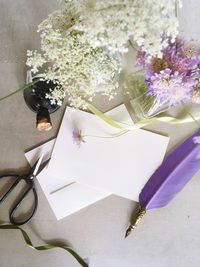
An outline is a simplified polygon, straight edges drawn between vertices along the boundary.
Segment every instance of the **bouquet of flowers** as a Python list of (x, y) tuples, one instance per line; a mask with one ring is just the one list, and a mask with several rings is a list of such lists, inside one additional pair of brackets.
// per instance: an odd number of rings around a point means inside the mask
[(191, 100), (196, 103), (200, 103), (200, 48), (197, 44), (193, 43), (189, 43), (181, 39), (177, 38), (175, 42), (169, 41), (168, 45), (163, 51), (163, 57), (161, 58), (154, 57), (148, 60), (148, 55), (144, 52), (139, 51), (137, 55), (137, 60), (136, 65), (144, 68), (145, 72), (145, 76), (147, 87), (147, 95), (154, 95), (159, 103), (162, 104), (167, 102), (169, 107), (179, 104), (184, 103)]
[(170, 108), (190, 101), (191, 102), (198, 104), (200, 103), (200, 47), (195, 41), (188, 42), (178, 37), (174, 43), (169, 40), (167, 47), (162, 50), (163, 58), (153, 57), (149, 58), (149, 55), (140, 49), (137, 53), (135, 66), (142, 68), (144, 75), (139, 77), (139, 76), (134, 77), (134, 74), (128, 79), (127, 86), (131, 93), (134, 99), (131, 101), (133, 109), (136, 114), (136, 118), (146, 117), (147, 118), (152, 117)]
[(70, 104), (76, 108), (87, 108), (87, 100), (91, 101), (97, 92), (107, 96), (110, 101), (117, 94), (118, 88), (118, 75), (122, 68), (122, 54), (128, 50), (129, 41), (133, 42), (150, 58), (155, 57), (162, 58), (163, 50), (167, 47), (169, 38), (173, 44), (178, 33), (178, 21), (175, 15), (175, 0), (147, 0), (143, 2), (139, 0), (110, 0), (106, 1), (82, 0), (65, 0), (62, 9), (54, 12), (45, 20), (39, 25), (38, 30), (41, 35), (41, 53), (34, 51), (27, 51), (27, 65), (32, 68), (33, 73), (40, 72), (40, 77), (47, 82), (52, 81), (57, 85), (46, 97), (49, 98), (52, 104), (62, 105), (63, 99), (67, 94)]
[(110, 100), (116, 93), (118, 86), (116, 75), (120, 70), (120, 66), (118, 58), (109, 56), (102, 48), (93, 48), (89, 43), (84, 33), (75, 30), (73, 26), (77, 15), (73, 8), (59, 10), (53, 13), (39, 25), (38, 30), (41, 34), (41, 47), (42, 53), (38, 53), (37, 51), (28, 51), (27, 65), (32, 68), (33, 73), (37, 73), (42, 66), (46, 65), (46, 68), (44, 72), (40, 74), (40, 77), (48, 82), (51, 81), (57, 85), (50, 95), (46, 96), (51, 99), (52, 104), (62, 105), (62, 100), (67, 92), (71, 105), (77, 108), (85, 108), (86, 106), (84, 99), (92, 100), (92, 97), (100, 90), (103, 95), (108, 95)]
[[(48, 16), (38, 27), (41, 37), (41, 51), (27, 51), (27, 64), (34, 74), (38, 72), (41, 80), (48, 83), (53, 82), (55, 86), (46, 96), (52, 104), (62, 105), (64, 98), (67, 94), (69, 105), (79, 109), (88, 109), (108, 121), (97, 109), (90, 104), (97, 93), (106, 96), (111, 100), (118, 93), (122, 86), (126, 88), (126, 84), (122, 84), (120, 78), (123, 68), (123, 56), (128, 49), (130, 44), (137, 49), (136, 66), (142, 68), (143, 75), (137, 76), (133, 72), (133, 79), (134, 85), (129, 85), (133, 92), (134, 98), (132, 102), (137, 115), (137, 121), (146, 118), (151, 118), (173, 106), (190, 101), (200, 104), (200, 77), (200, 50), (198, 44), (190, 43), (178, 38), (178, 21), (176, 14), (177, 2), (181, 7), (181, 1), (175, 0), (147, 0), (143, 2), (139, 0), (62, 0), (62, 7)], [(142, 103), (138, 105), (138, 95), (141, 95)], [(125, 83), (130, 83), (128, 78)]]

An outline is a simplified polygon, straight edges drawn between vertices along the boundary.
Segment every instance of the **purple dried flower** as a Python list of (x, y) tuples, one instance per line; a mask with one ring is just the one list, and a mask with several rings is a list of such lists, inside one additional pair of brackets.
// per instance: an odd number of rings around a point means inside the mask
[(186, 75), (189, 74), (190, 70), (192, 66), (191, 65), (191, 61), (186, 58), (183, 58), (179, 56), (174, 56), (171, 60), (170, 64), (169, 62), (169, 67), (172, 71), (173, 73), (178, 72)]
[(194, 87), (192, 95), (192, 101), (193, 103), (200, 104), (200, 83), (197, 83), (196, 87), (195, 85)]
[(184, 73), (186, 74), (190, 68), (190, 60), (181, 56), (180, 57), (181, 50), (185, 42), (181, 39), (177, 39), (176, 42), (171, 42), (170, 39), (168, 45), (163, 51), (163, 57), (161, 58), (153, 58), (148, 62), (146, 62), (145, 67), (145, 73), (147, 78), (149, 78), (157, 73), (168, 68), (172, 70), (174, 74), (177, 70), (180, 73)]
[(73, 140), (74, 144), (75, 144), (80, 148), (83, 142), (84, 143), (85, 143), (85, 139), (84, 141), (83, 137), (81, 133), (81, 130), (73, 130), (72, 135)]
[(154, 95), (157, 99), (158, 102), (162, 104), (162, 103), (169, 102), (169, 106), (173, 106), (181, 103), (190, 100), (192, 96), (192, 92), (194, 84), (194, 81), (177, 72), (173, 73), (171, 69), (165, 69), (159, 73), (155, 73), (149, 80), (148, 78), (148, 86), (147, 95)]
[(146, 65), (147, 67), (146, 66), (146, 71), (145, 73), (147, 78), (152, 76), (156, 73), (161, 73), (159, 72), (167, 68), (168, 68), (169, 64), (168, 63), (165, 59), (166, 58), (159, 59), (161, 58), (154, 58), (152, 59), (151, 59), (150, 63)]
[(140, 67), (144, 68), (145, 67), (146, 59), (146, 53), (144, 51), (140, 50), (138, 50), (136, 56), (135, 68), (136, 67)]
[(166, 59), (167, 57), (169, 61), (170, 60), (175, 56), (179, 55), (181, 52), (182, 47), (185, 45), (185, 40), (182, 38), (177, 38), (175, 42), (171, 42), (171, 40), (169, 40), (168, 46), (163, 50), (163, 54)]
[(187, 58), (190, 59), (196, 59), (200, 54), (200, 50), (199, 46), (196, 42), (192, 41), (194, 42), (186, 43), (185, 43), (181, 49), (181, 54), (182, 56)]
[(190, 60), (191, 62), (192, 67), (191, 70), (191, 74), (195, 79), (200, 80), (200, 55), (194, 59)]
[(139, 66), (144, 67), (146, 79), (147, 89), (147, 95), (152, 95), (156, 97), (157, 101), (161, 104), (168, 103), (169, 107), (191, 100), (199, 104), (199, 91), (196, 90), (200, 83), (200, 47), (194, 42), (189, 43), (184, 40), (178, 37), (175, 42), (169, 40), (168, 44), (163, 50), (163, 58), (149, 58), (147, 54), (146, 54), (141, 51), (138, 52), (136, 59), (136, 65)]

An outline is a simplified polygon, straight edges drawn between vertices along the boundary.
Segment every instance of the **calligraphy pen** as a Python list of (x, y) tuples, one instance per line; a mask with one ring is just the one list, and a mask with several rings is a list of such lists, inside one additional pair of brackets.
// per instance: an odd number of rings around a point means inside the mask
[(166, 158), (158, 169), (154, 173), (150, 178), (143, 188), (139, 196), (139, 201), (140, 207), (136, 217), (131, 223), (126, 232), (125, 237), (131, 234), (131, 233), (136, 227), (143, 216), (146, 212), (148, 210), (159, 208), (166, 206), (183, 188), (191, 179), (200, 168), (200, 144), (196, 141), (198, 136), (200, 136), (200, 129), (175, 148), (173, 152)]

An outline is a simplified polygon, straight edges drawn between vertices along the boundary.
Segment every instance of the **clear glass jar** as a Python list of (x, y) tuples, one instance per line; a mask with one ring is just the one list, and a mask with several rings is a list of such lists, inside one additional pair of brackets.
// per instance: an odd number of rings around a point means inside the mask
[(165, 111), (169, 108), (168, 102), (166, 102), (162, 104), (158, 103), (155, 97), (153, 96), (147, 96), (146, 93), (146, 85), (144, 75), (140, 74), (132, 73), (127, 74), (123, 73), (123, 77), (121, 80), (121, 85), (123, 89), (123, 93), (125, 98), (125, 102), (128, 106), (133, 120), (135, 123), (143, 119), (151, 118)]

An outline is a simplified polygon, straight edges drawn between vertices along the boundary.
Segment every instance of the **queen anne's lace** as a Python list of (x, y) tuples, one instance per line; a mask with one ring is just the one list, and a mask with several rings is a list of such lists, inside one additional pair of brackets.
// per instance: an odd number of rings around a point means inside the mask
[[(87, 34), (89, 42), (94, 48), (99, 47), (105, 47), (112, 52), (126, 52), (127, 48), (128, 40), (132, 40), (146, 52), (151, 56), (162, 57), (162, 49), (167, 46), (169, 37), (174, 40), (178, 33), (178, 20), (175, 14), (175, 8), (176, 0), (147, 0), (143, 1), (139, 0), (108, 0), (104, 1), (100, 0), (65, 0), (66, 4), (73, 3), (77, 11), (80, 12), (80, 21), (75, 25), (76, 29), (83, 31)], [(179, 6), (182, 4), (179, 0)]]
[[(62, 104), (60, 96), (67, 93), (71, 105), (77, 108), (86, 108), (85, 98), (91, 100), (98, 91), (112, 99), (116, 92), (118, 85), (115, 75), (121, 70), (121, 61), (115, 56), (121, 52), (127, 52), (128, 41), (132, 41), (151, 57), (162, 57), (162, 49), (167, 46), (169, 37), (173, 41), (178, 33), (178, 21), (175, 15), (175, 0), (110, 0), (63, 0), (64, 4), (63, 9), (54, 12), (45, 20), (39, 25), (38, 30), (41, 35), (41, 46), (42, 54), (35, 51), (28, 51), (27, 65), (31, 67), (34, 73), (38, 72), (40, 67), (44, 67), (44, 63), (46, 68), (42, 76), (44, 80), (51, 81), (58, 85), (55, 93), (47, 96), (53, 103)], [(59, 94), (58, 92), (60, 88), (65, 89)]]
[[(54, 93), (46, 96), (50, 99), (52, 103), (62, 104), (61, 95), (68, 94), (71, 105), (77, 108), (86, 108), (86, 104), (85, 99), (92, 99), (96, 92), (100, 92), (105, 95), (109, 96), (109, 100), (115, 95), (118, 84), (115, 76), (120, 70), (119, 59), (110, 56), (101, 48), (93, 48), (88, 42), (87, 37), (84, 33), (74, 30), (73, 26), (76, 20), (78, 20), (78, 15), (72, 7), (54, 12), (45, 20), (39, 25), (38, 30), (41, 34), (41, 54), (36, 51), (27, 51), (27, 65), (31, 67), (34, 73), (38, 72), (38, 68), (43, 66), (46, 62), (46, 70), (41, 75), (44, 80), (53, 82), (58, 85)], [(63, 89), (59, 94), (59, 88), (64, 88), (64, 92)]]

